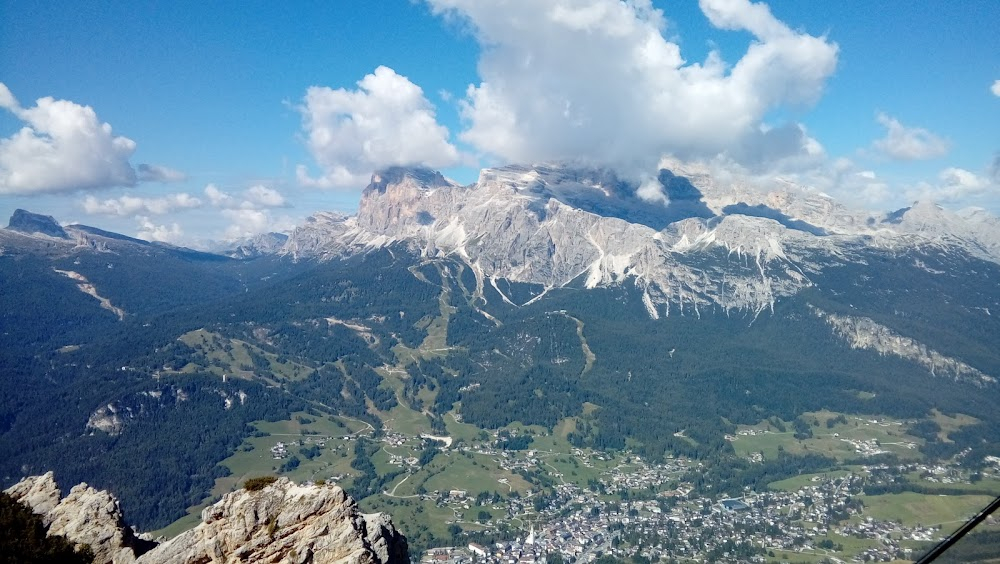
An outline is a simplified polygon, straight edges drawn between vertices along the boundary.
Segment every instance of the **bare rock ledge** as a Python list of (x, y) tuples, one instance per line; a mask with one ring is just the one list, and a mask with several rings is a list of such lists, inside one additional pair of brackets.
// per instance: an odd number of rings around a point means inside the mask
[(161, 544), (140, 539), (124, 522), (117, 500), (110, 494), (82, 484), (76, 486), (63, 499), (50, 471), (46, 475), (27, 478), (5, 491), (41, 516), (52, 534), (61, 534), (73, 542), (90, 545), (99, 563), (194, 564), (251, 562), (300, 564), (315, 563), (397, 564), (409, 561), (406, 539), (384, 514), (361, 514), (355, 501), (337, 485), (298, 485), (283, 477), (257, 491), (240, 490), (228, 494), (219, 501), (203, 510), (201, 525)]

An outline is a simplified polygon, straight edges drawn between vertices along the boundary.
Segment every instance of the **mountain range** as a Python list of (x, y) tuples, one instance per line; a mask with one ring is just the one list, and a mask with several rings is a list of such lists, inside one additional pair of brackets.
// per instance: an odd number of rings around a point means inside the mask
[[(882, 215), (852, 210), (821, 193), (791, 183), (768, 193), (676, 162), (657, 175), (662, 194), (639, 196), (641, 186), (608, 170), (562, 165), (510, 166), (482, 171), (477, 183), (463, 187), (426, 168), (390, 168), (374, 174), (355, 215), (318, 212), (289, 234), (264, 234), (209, 253), (140, 240), (19, 210), (0, 233), (0, 392), (0, 477), (6, 484), (53, 468), (64, 483), (85, 481), (116, 492), (130, 521), (145, 529), (165, 526), (202, 498), (225, 471), (216, 466), (253, 433), (253, 422), (287, 419), (300, 410), (354, 417), (380, 428), (394, 409), (412, 410), (441, 430), (446, 415), (489, 430), (519, 422), (549, 428), (572, 418), (568, 440), (579, 447), (634, 450), (652, 458), (676, 455), (728, 461), (734, 454), (725, 437), (737, 426), (776, 417), (789, 421), (810, 410), (884, 414), (920, 422), (939, 412), (967, 414), (978, 422), (940, 441), (930, 438), (923, 448), (929, 456), (949, 456), (968, 448), (983, 456), (1000, 454), (1000, 416), (997, 412), (1000, 351), (1000, 221), (979, 209), (953, 213), (927, 201)], [(358, 500), (378, 488), (377, 478), (363, 473), (349, 487)]]

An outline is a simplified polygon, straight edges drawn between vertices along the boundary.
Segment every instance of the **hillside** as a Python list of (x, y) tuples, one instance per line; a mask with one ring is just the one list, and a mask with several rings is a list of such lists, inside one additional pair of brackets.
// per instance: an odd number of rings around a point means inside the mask
[[(224, 256), (155, 244), (22, 213), (0, 232), (3, 320), (0, 363), (9, 368), (0, 382), (0, 475), (6, 485), (53, 468), (61, 482), (87, 482), (118, 496), (125, 519), (142, 530), (182, 530), (209, 503), (255, 473), (277, 472), (302, 480), (337, 477), (362, 505), (407, 516), (400, 526), (419, 549), (485, 535), (516, 536), (515, 512), (525, 510), (522, 495), (557, 500), (558, 484), (592, 485), (610, 477), (555, 461), (640, 458), (652, 464), (684, 464), (656, 487), (670, 492), (687, 483), (698, 496), (764, 490), (784, 478), (894, 456), (908, 463), (955, 467), (965, 481), (984, 474), (1000, 451), (998, 401), (1000, 272), (995, 218), (956, 214), (926, 203), (883, 215), (857, 212), (801, 187), (765, 194), (680, 167), (659, 174), (669, 205), (638, 200), (633, 186), (609, 172), (552, 165), (486, 170), (475, 185), (458, 186), (437, 173), (421, 169), (390, 169), (374, 175), (355, 217), (320, 212), (287, 236), (262, 238)], [(823, 439), (822, 424), (844, 435), (850, 421), (885, 420), (899, 426), (899, 436), (870, 433)], [(736, 438), (765, 428), (781, 437), (748, 450)], [(479, 498), (466, 509), (441, 497), (455, 486)], [(545, 444), (553, 462), (527, 462)], [(693, 481), (694, 463), (717, 469)], [(909, 446), (862, 448), (874, 440)], [(914, 469), (902, 480), (918, 490)]]

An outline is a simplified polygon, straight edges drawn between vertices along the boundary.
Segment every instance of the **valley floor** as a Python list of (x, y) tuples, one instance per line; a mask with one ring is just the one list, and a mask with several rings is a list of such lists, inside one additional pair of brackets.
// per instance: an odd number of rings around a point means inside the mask
[[(836, 419), (809, 439), (799, 440), (764, 423), (740, 428), (730, 439), (741, 457), (762, 464), (784, 451), (829, 450), (839, 461), (833, 467), (772, 482), (758, 492), (748, 487), (737, 497), (712, 492), (711, 485), (698, 490), (690, 479), (709, 470), (706, 463), (680, 457), (654, 463), (628, 451), (609, 453), (572, 447), (564, 440), (573, 423), (569, 419), (550, 433), (541, 428), (515, 425), (490, 434), (447, 416), (447, 435), (431, 435), (424, 419), (401, 408), (380, 433), (361, 421), (302, 413), (285, 422), (257, 424), (260, 432), (224, 463), (233, 475), (217, 480), (216, 495), (232, 489), (249, 476), (280, 472), (300, 481), (335, 480), (354, 492), (360, 482), (359, 457), (370, 461), (379, 487), (361, 500), (362, 510), (388, 512), (410, 540), (415, 556), (427, 561), (614, 561), (699, 560), (781, 562), (911, 561), (1000, 494), (1000, 461), (978, 472), (969, 471), (961, 455), (946, 463), (928, 464), (910, 445), (920, 440), (904, 434), (900, 422), (885, 418), (868, 420), (820, 411), (815, 422)], [(188, 525), (184, 519), (161, 533), (169, 534)], [(503, 450), (519, 438), (523, 449)]]

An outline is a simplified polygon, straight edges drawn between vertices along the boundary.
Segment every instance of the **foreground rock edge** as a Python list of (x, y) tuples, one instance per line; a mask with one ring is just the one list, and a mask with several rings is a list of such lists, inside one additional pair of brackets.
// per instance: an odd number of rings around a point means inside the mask
[(361, 514), (355, 501), (337, 485), (298, 485), (283, 477), (256, 491), (240, 490), (232, 492), (202, 511), (202, 524), (160, 544), (140, 538), (125, 524), (116, 498), (109, 493), (79, 483), (63, 498), (51, 472), (44, 475), (28, 477), (5, 491), (40, 516), (49, 527), (49, 534), (63, 535), (72, 542), (89, 545), (95, 554), (95, 562), (120, 564), (133, 563), (223, 563), (236, 562), (397, 564), (409, 561), (406, 539), (396, 528), (388, 516), (381, 514)]

